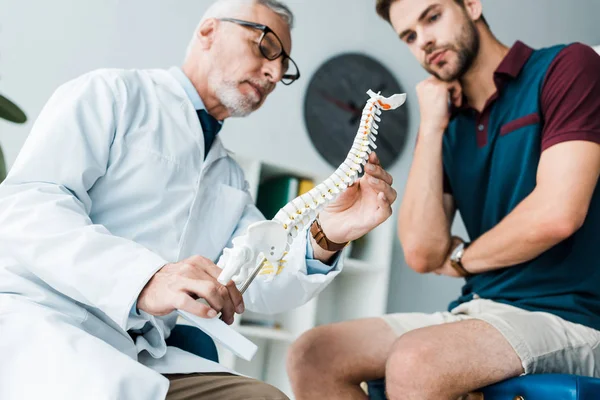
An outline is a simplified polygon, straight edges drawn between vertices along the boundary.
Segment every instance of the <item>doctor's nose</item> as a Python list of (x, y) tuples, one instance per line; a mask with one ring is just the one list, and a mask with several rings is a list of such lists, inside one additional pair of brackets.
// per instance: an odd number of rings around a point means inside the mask
[(263, 75), (270, 83), (275, 84), (279, 82), (283, 78), (284, 71), (281, 57), (274, 60), (265, 60), (265, 63), (263, 65)]

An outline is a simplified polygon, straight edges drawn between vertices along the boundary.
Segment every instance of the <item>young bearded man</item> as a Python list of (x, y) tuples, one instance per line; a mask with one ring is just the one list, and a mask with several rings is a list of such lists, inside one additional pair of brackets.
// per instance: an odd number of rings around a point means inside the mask
[[(289, 370), (297, 398), (366, 399), (359, 383), (385, 376), (390, 399), (454, 399), (481, 387), (523, 374), (560, 373), (600, 376), (600, 201), (597, 185), (600, 163), (600, 57), (590, 48), (579, 43), (534, 50), (518, 40), (510, 49), (498, 41), (483, 17), (481, 0), (377, 0), (377, 9), (431, 76), (417, 86), (421, 121), (412, 165), (399, 215), (399, 235), (408, 265), (419, 273), (433, 273), (467, 279), (461, 295), (445, 312), (430, 314), (399, 314), (320, 327), (306, 333), (295, 344), (289, 358)], [(450, 228), (457, 208), (463, 218), (471, 242), (451, 235)]]

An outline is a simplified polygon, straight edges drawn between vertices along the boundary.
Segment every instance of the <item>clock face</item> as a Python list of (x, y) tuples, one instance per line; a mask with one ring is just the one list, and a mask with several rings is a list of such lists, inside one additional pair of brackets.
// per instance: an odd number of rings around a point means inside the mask
[[(358, 130), (363, 108), (369, 97), (366, 93), (369, 89), (386, 97), (404, 92), (395, 78), (384, 66), (372, 58), (361, 54), (350, 53), (339, 55), (325, 62), (312, 77), (307, 90), (304, 105), (304, 118), (312, 143), (329, 164), (337, 168), (346, 158)], [(408, 132), (408, 109), (404, 105), (394, 110), (382, 112), (376, 143), (377, 147), (376, 152), (384, 168), (391, 166), (403, 149)]]

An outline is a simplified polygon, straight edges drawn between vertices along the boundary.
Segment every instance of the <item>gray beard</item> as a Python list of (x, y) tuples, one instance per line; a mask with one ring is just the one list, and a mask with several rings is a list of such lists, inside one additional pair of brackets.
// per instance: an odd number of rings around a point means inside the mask
[(215, 74), (209, 81), (209, 86), (222, 105), (226, 108), (231, 118), (232, 117), (243, 117), (247, 116), (254, 111), (259, 100), (252, 94), (244, 96), (239, 90), (236, 82), (226, 80), (219, 74)]

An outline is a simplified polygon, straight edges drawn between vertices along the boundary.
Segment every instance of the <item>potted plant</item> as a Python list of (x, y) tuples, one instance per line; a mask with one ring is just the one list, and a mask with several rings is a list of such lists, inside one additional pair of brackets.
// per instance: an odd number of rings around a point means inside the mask
[[(27, 120), (25, 113), (17, 106), (4, 96), (0, 95), (0, 118), (16, 123), (25, 123)], [(0, 183), (4, 180), (6, 176), (6, 165), (4, 159), (4, 155), (0, 146)]]

